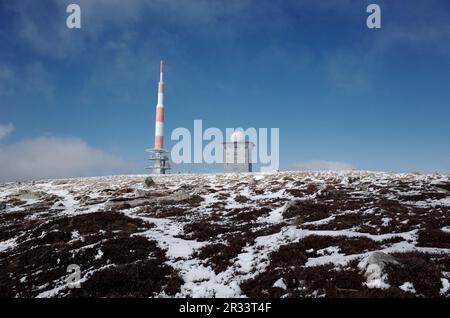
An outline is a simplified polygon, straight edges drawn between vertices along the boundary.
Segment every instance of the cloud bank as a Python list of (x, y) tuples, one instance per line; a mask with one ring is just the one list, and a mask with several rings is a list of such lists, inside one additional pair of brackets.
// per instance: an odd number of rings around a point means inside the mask
[(287, 170), (313, 171), (326, 170), (338, 171), (343, 170), (354, 170), (357, 168), (353, 165), (348, 163), (329, 161), (318, 160), (314, 161), (304, 162), (295, 163), (289, 166)]
[(134, 165), (104, 151), (92, 147), (82, 140), (77, 138), (43, 137), (30, 139), (9, 145), (0, 146), (0, 182), (15, 181), (35, 179), (60, 178), (71, 177), (104, 175), (130, 173), (133, 169)]

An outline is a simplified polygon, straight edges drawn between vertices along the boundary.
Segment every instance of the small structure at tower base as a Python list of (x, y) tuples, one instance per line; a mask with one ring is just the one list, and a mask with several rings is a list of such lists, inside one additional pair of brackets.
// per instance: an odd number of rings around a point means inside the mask
[(147, 149), (146, 151), (150, 153), (149, 160), (153, 162), (152, 166), (145, 168), (149, 170), (150, 170), (152, 174), (166, 174), (166, 171), (171, 169), (170, 168), (169, 158), (166, 154), (168, 153), (168, 151), (164, 149)]

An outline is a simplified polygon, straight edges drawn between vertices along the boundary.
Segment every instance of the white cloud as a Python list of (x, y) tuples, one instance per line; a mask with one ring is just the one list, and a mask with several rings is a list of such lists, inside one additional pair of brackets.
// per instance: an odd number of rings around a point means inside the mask
[(24, 0), (12, 3), (8, 6), (13, 13), (14, 18), (14, 32), (16, 32), (16, 38), (22, 41), (26, 45), (34, 51), (46, 56), (62, 58), (71, 52), (77, 53), (78, 48), (78, 40), (74, 33), (69, 31), (65, 24), (65, 20), (67, 16), (65, 9), (64, 3), (60, 1), (48, 1), (44, 10), (42, 4), (35, 1)]
[(0, 124), (0, 140), (4, 139), (5, 138), (10, 134), (12, 133), (14, 129), (14, 125), (10, 123), (8, 124)]
[(22, 141), (15, 144), (0, 146), (0, 181), (10, 181), (36, 179), (56, 178), (86, 176), (104, 175), (125, 173), (129, 173), (134, 168), (132, 164), (104, 151), (92, 147), (82, 140), (75, 138), (45, 137), (39, 137)]
[(301, 162), (292, 164), (288, 167), (288, 170), (303, 170), (310, 171), (327, 170), (331, 170), (335, 171), (340, 170), (353, 170), (357, 168), (353, 165), (348, 163), (329, 161), (317, 160), (313, 161), (305, 162)]
[(8, 7), (16, 18), (14, 28), (18, 39), (34, 51), (47, 57), (62, 58), (78, 54), (89, 41), (90, 45), (96, 42), (103, 43), (102, 35), (113, 30), (117, 34), (128, 31), (130, 26), (145, 20), (154, 20), (163, 19), (170, 25), (182, 26), (186, 28), (196, 28), (201, 27), (202, 31), (218, 32), (214, 27), (221, 23), (220, 17), (233, 14), (243, 11), (251, 4), (251, 0), (223, 0), (219, 1), (201, 0), (154, 0), (150, 1), (132, 0), (125, 1), (121, 0), (80, 0), (76, 2), (81, 8), (81, 17), (82, 25), (81, 32), (70, 30), (66, 27), (65, 21), (67, 17), (66, 8), (68, 2), (57, 0), (47, 1), (46, 10), (42, 10), (42, 4), (37, 1), (23, 0), (9, 4)]

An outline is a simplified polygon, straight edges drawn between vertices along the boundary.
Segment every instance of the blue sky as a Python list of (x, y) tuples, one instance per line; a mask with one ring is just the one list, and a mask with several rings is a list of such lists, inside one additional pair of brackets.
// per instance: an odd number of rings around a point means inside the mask
[[(395, 171), (450, 171), (450, 4), (445, 0), (422, 1), (282, 0), (185, 0), (181, 1), (57, 0), (32, 1), (19, 0), (0, 2), (0, 148), (1, 180), (28, 178), (123, 173), (143, 173), (148, 160), (144, 148), (152, 146), (159, 62), (160, 58), (166, 59), (166, 144), (170, 132), (177, 127), (193, 128), (193, 119), (202, 119), (204, 127), (273, 127), (280, 128), (280, 169), (319, 166), (319, 162), (347, 165), (360, 169)], [(366, 26), (366, 6), (370, 3), (380, 4), (382, 11), (382, 29), (369, 31)], [(70, 2), (81, 5), (82, 30), (66, 29), (66, 7)], [(176, 167), (181, 171), (192, 168)], [(221, 169), (200, 167), (207, 170)]]

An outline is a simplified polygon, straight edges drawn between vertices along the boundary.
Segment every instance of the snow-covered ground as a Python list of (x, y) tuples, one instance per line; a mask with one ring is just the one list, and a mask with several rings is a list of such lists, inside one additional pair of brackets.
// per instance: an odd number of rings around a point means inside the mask
[[(0, 296), (11, 297), (117, 296), (122, 297), (369, 297), (450, 296), (450, 177), (445, 175), (400, 174), (358, 171), (345, 172), (293, 172), (234, 174), (178, 174), (152, 177), (156, 184), (148, 188), (144, 183), (145, 176), (119, 176), (54, 180), (0, 184)], [(400, 265), (389, 267), (370, 282), (358, 266), (376, 250), (394, 256)], [(74, 288), (67, 266), (74, 264), (80, 267), (79, 288)]]

